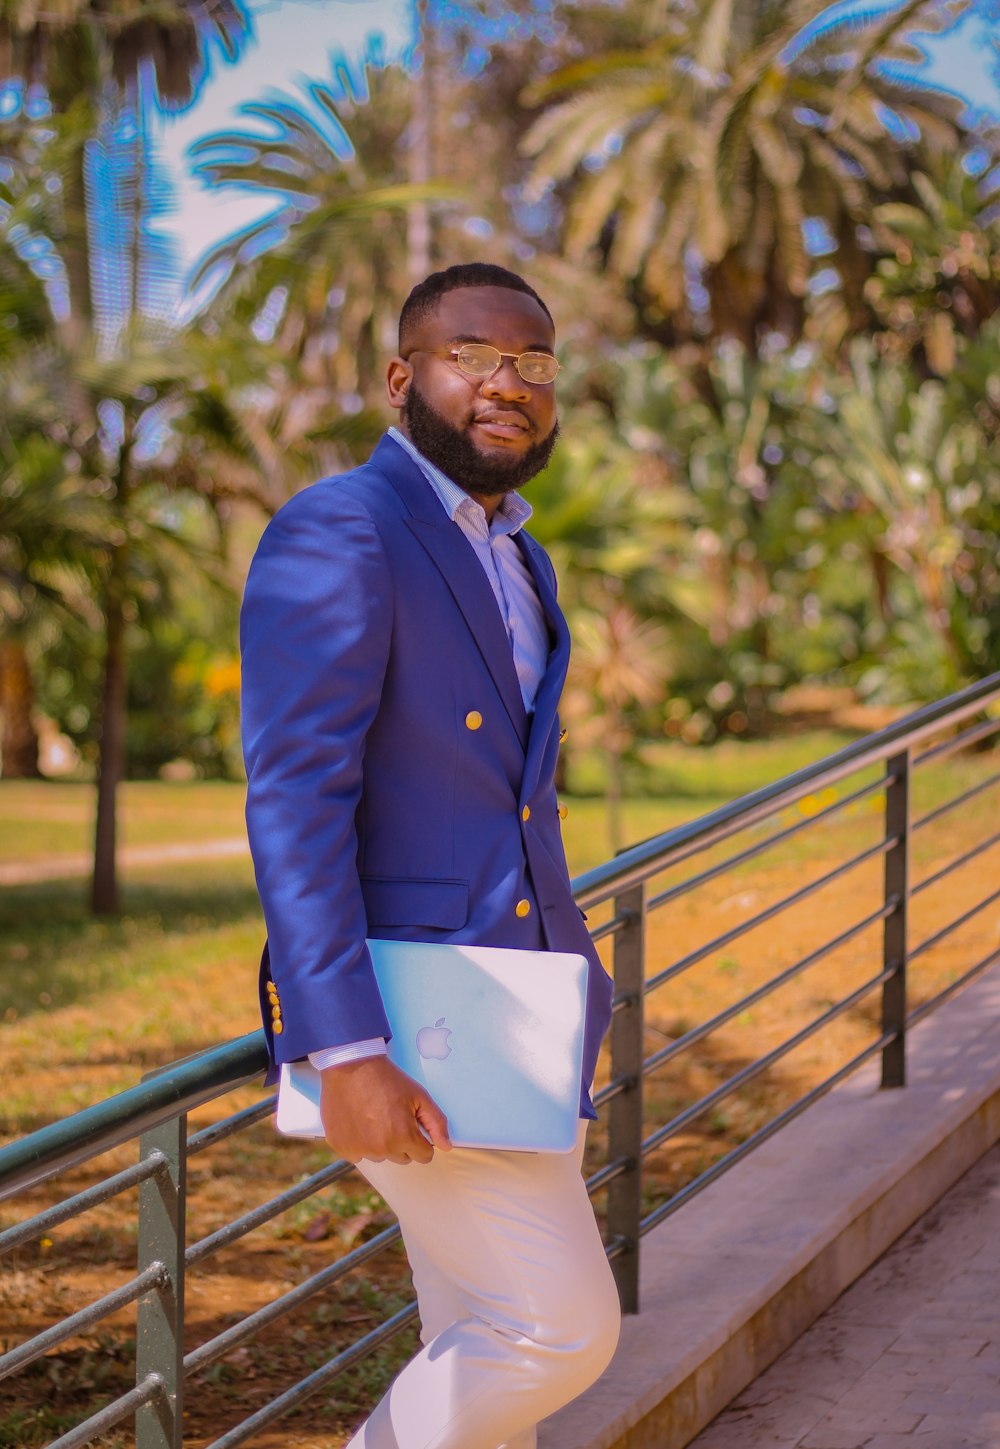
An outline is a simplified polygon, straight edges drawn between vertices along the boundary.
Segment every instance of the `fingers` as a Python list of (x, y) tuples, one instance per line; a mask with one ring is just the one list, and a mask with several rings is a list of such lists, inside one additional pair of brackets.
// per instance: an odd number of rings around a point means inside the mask
[(426, 1091), (385, 1057), (362, 1059), (323, 1070), (321, 1108), (328, 1146), (351, 1162), (388, 1160), (402, 1165), (412, 1162), (428, 1164), (437, 1148), (448, 1152), (451, 1147), (446, 1117)]
[(452, 1145), (448, 1131), (447, 1118), (431, 1097), (422, 1094), (416, 1104), (415, 1113), (416, 1121), (432, 1146), (443, 1151), (451, 1151)]

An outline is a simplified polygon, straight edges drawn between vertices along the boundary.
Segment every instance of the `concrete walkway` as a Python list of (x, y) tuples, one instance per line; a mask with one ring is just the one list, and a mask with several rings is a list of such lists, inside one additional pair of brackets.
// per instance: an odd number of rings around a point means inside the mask
[[(1000, 1449), (1000, 1311), (1000, 1163), (1000, 962), (944, 1002), (909, 1033), (906, 1088), (880, 1091), (877, 1061), (867, 1064), (789, 1123), (644, 1238), (640, 1262), (640, 1313), (625, 1318), (618, 1352), (602, 1379), (540, 1427), (539, 1449), (721, 1449), (908, 1449), (956, 1449), (967, 1443)], [(913, 1230), (932, 1258), (897, 1270), (891, 1251)], [(770, 1376), (779, 1362), (803, 1365), (803, 1377), (782, 1394)], [(836, 1415), (850, 1391), (859, 1393), (866, 1417), (859, 1423)], [(993, 1422), (974, 1419), (974, 1438), (957, 1415), (964, 1399), (975, 1415), (995, 1414)], [(953, 1390), (943, 1411), (911, 1396), (932, 1388), (942, 1396)], [(854, 1310), (853, 1286), (860, 1286), (862, 1308), (842, 1325), (834, 1315)], [(877, 1376), (890, 1367), (904, 1378), (884, 1387)], [(992, 1172), (990, 1192), (975, 1186), (979, 1170)], [(968, 1383), (980, 1370), (991, 1374), (972, 1395)], [(889, 1417), (907, 1399), (908, 1418)], [(942, 1431), (950, 1414), (963, 1429)], [(938, 1222), (949, 1234), (936, 1250)]]
[[(206, 859), (217, 859), (248, 855), (249, 849), (245, 835), (240, 837), (182, 843), (126, 847), (119, 851), (119, 865), (126, 868), (130, 867), (177, 863)], [(33, 884), (50, 880), (87, 877), (94, 867), (92, 854), (79, 854), (45, 857), (32, 860), (0, 863), (0, 885)]]
[(788, 1350), (693, 1441), (692, 1449), (936, 1449), (1000, 1449), (1000, 1150), (997, 1146), (980, 1161)]

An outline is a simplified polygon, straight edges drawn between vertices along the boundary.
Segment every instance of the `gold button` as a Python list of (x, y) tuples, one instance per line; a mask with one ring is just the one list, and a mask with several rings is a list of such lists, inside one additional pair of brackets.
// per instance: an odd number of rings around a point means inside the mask
[(277, 1018), (281, 1016), (281, 1009), (279, 1003), (272, 1003), (272, 1017)]
[(530, 819), (531, 813), (530, 807), (526, 806), (522, 810), (521, 815), (522, 821), (526, 822)]
[(564, 727), (560, 730), (559, 739), (561, 743), (567, 738), (568, 734), (568, 729)]
[(266, 989), (268, 993), (272, 993), (277, 991), (276, 985), (272, 980), (268, 980), (266, 984)]
[(515, 910), (516, 915), (521, 918), (525, 917), (530, 913), (531, 909), (530, 902), (526, 899), (520, 899), (516, 905)]
[(479, 729), (483, 722), (483, 718), (480, 712), (473, 710), (468, 712), (465, 718), (465, 725), (471, 732)]
[(559, 804), (558, 811), (559, 817), (564, 820), (567, 818), (569, 812), (568, 807), (564, 804)]
[(279, 1019), (275, 1019), (272, 1025), (272, 1030), (274, 1035), (281, 1035), (283, 1031), (283, 1024), (279, 1017)]
[(278, 993), (273, 988), (268, 990), (267, 996), (272, 1003), (279, 1003), (279, 998)]

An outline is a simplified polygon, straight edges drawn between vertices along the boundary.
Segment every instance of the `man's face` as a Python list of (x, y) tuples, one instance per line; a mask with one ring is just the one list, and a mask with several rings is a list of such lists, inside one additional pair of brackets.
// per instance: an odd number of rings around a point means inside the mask
[(500, 495), (523, 485), (544, 467), (552, 452), (558, 430), (554, 384), (531, 384), (520, 377), (512, 357), (504, 357), (498, 370), (488, 379), (464, 374), (451, 357), (433, 355), (468, 342), (488, 343), (505, 353), (554, 350), (554, 332), (548, 316), (531, 296), (504, 287), (458, 288), (441, 297), (434, 312), (422, 319), (406, 341), (407, 360), (395, 359), (389, 370), (389, 401), (401, 410), (402, 429), (422, 454), (468, 492), (485, 498)]

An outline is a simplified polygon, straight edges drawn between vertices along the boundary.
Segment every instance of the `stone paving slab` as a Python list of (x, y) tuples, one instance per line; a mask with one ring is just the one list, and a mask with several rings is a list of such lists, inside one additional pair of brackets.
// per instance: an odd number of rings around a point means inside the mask
[(1000, 1149), (992, 1149), (788, 1350), (691, 1443), (690, 1449), (1000, 1449)]

